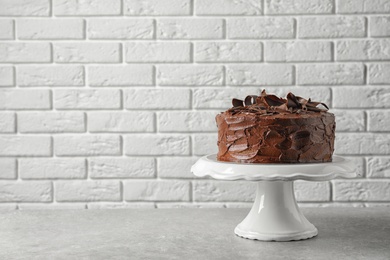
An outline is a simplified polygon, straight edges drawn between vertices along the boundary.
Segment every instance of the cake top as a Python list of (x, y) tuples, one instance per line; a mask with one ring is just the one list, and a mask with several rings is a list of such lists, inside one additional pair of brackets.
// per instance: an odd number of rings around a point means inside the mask
[[(290, 92), (287, 94), (286, 98), (282, 98), (272, 94), (267, 94), (264, 89), (259, 96), (255, 95), (249, 95), (243, 100), (233, 98), (232, 103), (234, 106), (227, 111), (233, 114), (242, 113), (249, 113), (261, 115), (291, 114), (299, 114), (312, 113), (325, 112), (329, 109), (327, 105), (321, 102), (310, 101), (312, 99), (305, 99), (299, 96), (296, 96)], [(320, 104), (325, 108), (317, 108)]]

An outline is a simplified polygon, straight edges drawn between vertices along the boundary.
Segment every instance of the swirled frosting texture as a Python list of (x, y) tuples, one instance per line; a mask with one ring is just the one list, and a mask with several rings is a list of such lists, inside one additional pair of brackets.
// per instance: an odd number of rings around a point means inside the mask
[(335, 130), (335, 118), (333, 114), (326, 112), (326, 110), (317, 108), (317, 105), (321, 103), (308, 100), (289, 95), (297, 100), (301, 100), (302, 103), (312, 102), (312, 109), (305, 109), (301, 106), (296, 104), (288, 105), (289, 98), (276, 100), (273, 96), (269, 104), (264, 97), (266, 95), (264, 91), (261, 98), (254, 96), (247, 96), (246, 102), (242, 101), (233, 100), (234, 107), (216, 116), (216, 120), (218, 127), (218, 145), (219, 151), (217, 156), (217, 160), (224, 161), (246, 163), (302, 163), (325, 162), (331, 161), (334, 148)]

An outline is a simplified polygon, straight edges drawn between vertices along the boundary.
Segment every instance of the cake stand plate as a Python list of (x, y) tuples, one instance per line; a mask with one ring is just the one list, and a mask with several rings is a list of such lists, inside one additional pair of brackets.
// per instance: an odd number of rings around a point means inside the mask
[(246, 217), (235, 229), (235, 234), (243, 238), (267, 241), (288, 241), (306, 239), (316, 236), (318, 232), (317, 228), (307, 220), (298, 207), (294, 193), (293, 181), (297, 180), (316, 181), (325, 181), (333, 179), (337, 177), (344, 178), (351, 178), (356, 177), (356, 168), (352, 161), (342, 157), (337, 156), (333, 156), (333, 161), (328, 163), (286, 164), (259, 164), (241, 163), (221, 162), (216, 160), (216, 154), (212, 154), (201, 158), (192, 166), (191, 171), (195, 176), (202, 177), (210, 176), (215, 179), (222, 180), (240, 180), (257, 181), (257, 186), (256, 197), (253, 205), (249, 213)]

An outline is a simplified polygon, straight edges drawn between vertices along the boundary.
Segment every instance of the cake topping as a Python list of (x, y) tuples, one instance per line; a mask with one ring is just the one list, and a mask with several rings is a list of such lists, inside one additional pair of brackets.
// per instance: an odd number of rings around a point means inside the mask
[[(247, 96), (244, 100), (234, 98), (232, 101), (233, 107), (229, 111), (233, 112), (233, 113), (241, 111), (257, 113), (266, 115), (286, 112), (295, 113), (300, 113), (303, 111), (324, 112), (329, 109), (327, 105), (321, 102), (315, 102), (310, 99), (305, 99), (299, 96), (296, 96), (290, 92), (288, 93), (286, 98), (281, 98), (276, 96), (272, 94), (268, 94), (263, 90), (260, 96), (252, 95)], [(327, 109), (318, 108), (317, 105), (321, 105)]]

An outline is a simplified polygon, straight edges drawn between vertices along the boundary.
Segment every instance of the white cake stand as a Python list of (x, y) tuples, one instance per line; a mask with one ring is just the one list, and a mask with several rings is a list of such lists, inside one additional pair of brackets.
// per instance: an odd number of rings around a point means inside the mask
[(318, 232), (317, 228), (307, 220), (298, 207), (294, 194), (293, 181), (297, 180), (316, 181), (325, 181), (333, 179), (337, 177), (348, 178), (352, 178), (356, 176), (354, 164), (345, 158), (337, 156), (333, 156), (333, 162), (325, 163), (295, 164), (246, 164), (240, 163), (220, 162), (216, 160), (216, 155), (212, 154), (201, 158), (192, 166), (191, 171), (195, 176), (202, 177), (209, 176), (215, 179), (224, 180), (240, 180), (257, 181), (257, 186), (256, 197), (253, 205), (248, 215), (235, 229), (235, 234), (243, 238), (267, 241), (286, 241), (306, 239), (316, 236)]

